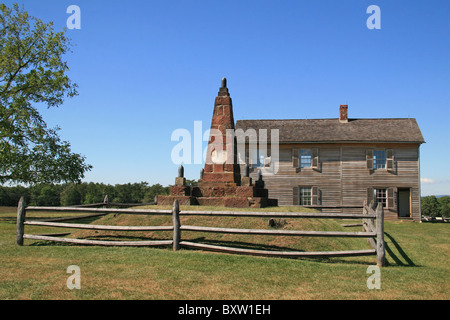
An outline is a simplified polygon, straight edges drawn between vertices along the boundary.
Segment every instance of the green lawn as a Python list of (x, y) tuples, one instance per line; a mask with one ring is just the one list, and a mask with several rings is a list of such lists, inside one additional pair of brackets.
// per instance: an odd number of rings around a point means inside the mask
[[(15, 208), (0, 208), (0, 299), (258, 299), (447, 299), (450, 291), (449, 270), (450, 236), (450, 223), (385, 222), (385, 235), (388, 265), (381, 269), (381, 290), (368, 290), (366, 283), (368, 266), (376, 264), (376, 256), (318, 259), (294, 259), (257, 257), (206, 252), (183, 249), (174, 253), (170, 248), (99, 247), (69, 245), (27, 240), (22, 248), (15, 244)], [(370, 247), (364, 239), (248, 236), (182, 232), (182, 239), (222, 245), (290, 250), (327, 250), (366, 249)], [(240, 218), (182, 217), (182, 224), (186, 224), (246, 228), (267, 228), (267, 221), (262, 218)], [(344, 228), (340, 226), (343, 220), (307, 219), (286, 219), (284, 229), (333, 230), (360, 231), (360, 227)], [(118, 216), (109, 215), (96, 220), (86, 221), (98, 224), (170, 224), (170, 217)], [(149, 238), (156, 239), (170, 238), (171, 233), (115, 233), (78, 231), (72, 228), (72, 237), (107, 239), (117, 235), (124, 239)], [(65, 284), (70, 275), (65, 272), (69, 265), (78, 265), (81, 270), (81, 290), (69, 290)], [(67, 231), (62, 229), (25, 226), (25, 233), (50, 233)], [(34, 213), (27, 216), (49, 216), (54, 214)]]

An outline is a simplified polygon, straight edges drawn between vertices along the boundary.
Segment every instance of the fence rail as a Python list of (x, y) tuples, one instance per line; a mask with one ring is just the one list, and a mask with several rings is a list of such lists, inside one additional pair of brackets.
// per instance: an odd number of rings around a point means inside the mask
[[(23, 239), (42, 240), (88, 245), (115, 246), (162, 246), (171, 245), (175, 251), (185, 247), (222, 252), (241, 254), (286, 257), (321, 257), (377, 255), (377, 264), (382, 267), (385, 263), (384, 234), (384, 214), (383, 207), (379, 204), (375, 211), (372, 202), (369, 206), (364, 203), (363, 214), (327, 213), (276, 212), (220, 211), (202, 211), (196, 210), (180, 211), (179, 204), (176, 199), (172, 210), (150, 209), (89, 208), (85, 207), (26, 207), (22, 197), (18, 203), (17, 224), (17, 245), (23, 245)], [(213, 245), (181, 240), (181, 231), (239, 234), (285, 236), (334, 237), (348, 237), (367, 238), (373, 249), (363, 250), (323, 251), (308, 252), (300, 251), (274, 251), (239, 248)], [(181, 225), (179, 216), (194, 216), (192, 215), (205, 216), (257, 217), (276, 218), (316, 218), (347, 219), (362, 219), (363, 231), (352, 232), (334, 231), (277, 230), (263, 229), (244, 229)], [(45, 235), (24, 234), (24, 226), (38, 226), (95, 230), (120, 231), (173, 231), (172, 240), (116, 241), (108, 240), (95, 240), (67, 238)], [(172, 215), (172, 226), (127, 226), (97, 225), (74, 223), (67, 223), (59, 222), (103, 215), (112, 214)], [(26, 211), (36, 211), (61, 212), (66, 213), (75, 212), (92, 213), (88, 215), (37, 220), (26, 220)]]
[(94, 207), (104, 207), (108, 208), (112, 206), (125, 207), (135, 206), (150, 205), (154, 205), (155, 203), (156, 202), (142, 203), (120, 203), (110, 202), (107, 194), (104, 198), (103, 202), (87, 204), (82, 204), (70, 206), (73, 207), (85, 208)]
[(365, 238), (370, 237), (376, 237), (376, 232), (351, 232), (329, 231), (315, 231), (293, 230), (279, 230), (257, 229), (246, 229), (224, 228), (209, 227), (193, 226), (184, 226), (184, 225), (180, 227), (180, 230), (218, 233), (243, 234), (266, 235), (272, 235), (295, 236), (308, 236), (331, 237), (361, 237)]
[(34, 235), (24, 234), (23, 237), (25, 239), (40, 240), (70, 243), (88, 245), (113, 246), (157, 246), (170, 245), (174, 242), (172, 240), (150, 241), (122, 241), (100, 240), (76, 239), (50, 236), (40, 235)]
[(239, 248), (211, 245), (192, 242), (185, 241), (181, 241), (180, 245), (188, 247), (207, 250), (220, 252), (240, 254), (245, 254), (263, 256), (291, 257), (328, 257), (347, 256), (351, 256), (374, 255), (376, 251), (372, 249), (364, 250), (333, 251), (312, 251), (308, 252), (300, 251), (278, 251), (260, 250)]
[(108, 213), (127, 214), (139, 214), (168, 215), (172, 215), (172, 210), (148, 209), (130, 209), (108, 208), (91, 208), (69, 207), (48, 207), (29, 206), (25, 208), (28, 211), (42, 211), (65, 212), (84, 212), (101, 213), (110, 214)]
[(172, 231), (174, 226), (122, 226), (102, 225), (80, 224), (64, 223), (60, 223), (37, 221), (24, 221), (24, 225), (45, 226), (49, 227), (72, 228), (94, 230), (117, 231)]

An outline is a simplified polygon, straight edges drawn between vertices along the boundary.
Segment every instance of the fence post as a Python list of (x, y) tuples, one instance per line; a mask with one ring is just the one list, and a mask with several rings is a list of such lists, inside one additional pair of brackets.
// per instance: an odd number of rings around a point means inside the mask
[(173, 214), (173, 250), (176, 251), (180, 249), (180, 242), (181, 232), (180, 228), (179, 209), (179, 204), (178, 200), (175, 200), (174, 202), (172, 214)]
[[(362, 218), (362, 229), (363, 233), (364, 231), (368, 231), (368, 219), (364, 218)], [(367, 202), (368, 201), (364, 200), (363, 205), (363, 215), (369, 213), (367, 207)]]
[(105, 195), (103, 202), (104, 203), (104, 207), (109, 208), (110, 204), (110, 202), (108, 196), (109, 195)]
[(17, 245), (22, 246), (24, 241), (23, 237), (24, 233), (24, 224), (26, 212), (25, 209), (26, 206), (24, 197), (22, 196), (19, 201), (17, 211), (17, 221), (16, 226), (17, 230), (16, 235), (16, 239)]
[(384, 231), (384, 210), (382, 204), (383, 203), (378, 203), (378, 205), (376, 209), (376, 224), (377, 244), (376, 242), (377, 248), (376, 246), (377, 254), (377, 265), (380, 267), (385, 266), (385, 252)]

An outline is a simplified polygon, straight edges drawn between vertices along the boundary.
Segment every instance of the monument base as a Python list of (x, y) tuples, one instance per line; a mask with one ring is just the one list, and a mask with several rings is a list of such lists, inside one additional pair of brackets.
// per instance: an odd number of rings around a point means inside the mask
[(157, 204), (160, 205), (168, 205), (172, 206), (173, 205), (175, 200), (179, 200), (179, 205), (196, 205), (197, 203), (195, 197), (187, 196), (183, 196), (163, 195), (158, 195), (157, 198)]
[(222, 197), (202, 197), (184, 196), (162, 195), (157, 196), (157, 205), (173, 205), (174, 201), (178, 200), (180, 205), (218, 206), (221, 207), (246, 208), (263, 208), (269, 206), (277, 206), (277, 199), (269, 199), (265, 197), (240, 197), (236, 196)]
[(199, 186), (189, 187), (191, 186), (171, 186), (171, 195), (159, 195), (157, 198), (157, 205), (173, 205), (174, 200), (178, 200), (180, 205), (220, 206), (224, 207), (247, 208), (261, 208), (269, 206), (277, 206), (277, 199), (268, 199), (268, 190), (263, 187), (260, 182), (253, 185), (241, 186), (217, 184), (205, 182), (199, 182)]

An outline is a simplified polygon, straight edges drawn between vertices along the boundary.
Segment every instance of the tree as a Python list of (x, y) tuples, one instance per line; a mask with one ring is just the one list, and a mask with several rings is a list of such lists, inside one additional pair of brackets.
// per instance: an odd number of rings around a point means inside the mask
[(70, 183), (72, 184), (67, 184), (62, 191), (60, 195), (60, 202), (62, 206), (66, 206), (77, 205), (81, 204), (81, 194), (79, 190), (79, 185), (74, 183)]
[(131, 184), (129, 183), (127, 184), (117, 184), (114, 186), (115, 192), (115, 197), (112, 198), (112, 202), (119, 203), (131, 203), (132, 201), (131, 188)]
[(65, 30), (58, 32), (54, 32), (52, 23), (44, 23), (40, 20), (31, 16), (15, 3), (12, 9), (0, 3), (0, 163), (0, 183), (10, 182), (41, 183), (79, 181), (92, 166), (85, 163), (85, 156), (71, 152), (69, 143), (60, 139), (57, 132), (59, 128), (48, 128), (36, 106), (56, 107), (60, 106), (66, 98), (77, 95), (77, 85), (71, 82), (67, 75), (68, 67), (63, 57), (69, 50), (71, 41), (64, 35)]
[(60, 185), (46, 184), (38, 184), (31, 187), (31, 195), (30, 204), (40, 206), (59, 206), (60, 202)]
[[(114, 187), (114, 196), (112, 202), (121, 203), (141, 203), (143, 200), (147, 191), (151, 187), (149, 187), (147, 182), (142, 182), (138, 183), (116, 184)], [(109, 193), (108, 196), (112, 196)]]
[(104, 190), (104, 185), (102, 184), (90, 182), (89, 184), (84, 183), (83, 185), (85, 185), (84, 192), (84, 196), (81, 198), (85, 198), (84, 199), (83, 203), (88, 204), (95, 203), (99, 203), (103, 202), (105, 194), (104, 193), (103, 188)]
[(421, 205), (422, 215), (427, 216), (435, 217), (439, 215), (440, 214), (439, 209), (439, 203), (436, 197), (434, 195), (432, 196), (427, 196), (422, 198), (421, 201)]
[(450, 196), (443, 196), (438, 199), (440, 210), (440, 212), (442, 217), (450, 217)]
[(1, 186), (0, 187), (0, 206), (17, 206), (18, 203), (21, 196), (25, 196), (25, 200), (28, 204), (30, 197), (30, 193), (29, 189), (23, 186), (18, 185), (18, 186), (9, 187)]

